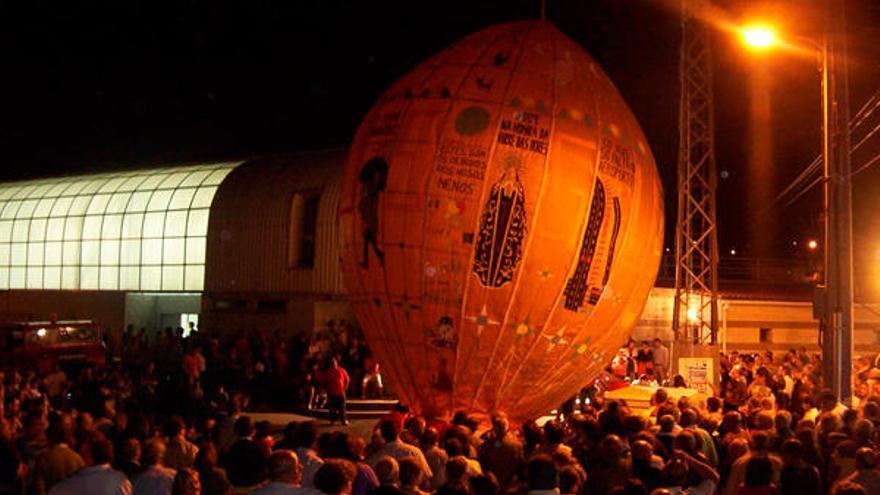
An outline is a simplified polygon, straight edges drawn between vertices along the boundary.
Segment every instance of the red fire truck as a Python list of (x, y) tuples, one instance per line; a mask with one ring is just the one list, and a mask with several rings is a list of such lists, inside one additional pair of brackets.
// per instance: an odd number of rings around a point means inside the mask
[(67, 321), (44, 321), (10, 322), (2, 324), (0, 329), (6, 337), (6, 350), (16, 364), (24, 366), (36, 366), (41, 369), (50, 367), (56, 364), (104, 364), (106, 357), (100, 327), (92, 320), (69, 320)]

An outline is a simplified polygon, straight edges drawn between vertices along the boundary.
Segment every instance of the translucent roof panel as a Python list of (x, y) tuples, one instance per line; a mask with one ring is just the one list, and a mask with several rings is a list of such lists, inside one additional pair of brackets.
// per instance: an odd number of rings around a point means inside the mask
[(206, 241), (209, 209), (218, 185), (243, 161), (59, 178), (0, 184), (0, 289), (64, 289), (198, 291), (203, 289)]

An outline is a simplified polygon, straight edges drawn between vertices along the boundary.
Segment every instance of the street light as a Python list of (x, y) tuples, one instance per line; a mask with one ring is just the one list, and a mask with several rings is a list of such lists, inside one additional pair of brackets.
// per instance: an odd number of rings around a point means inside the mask
[(770, 27), (763, 25), (754, 25), (743, 28), (741, 35), (743, 40), (746, 45), (753, 49), (760, 50), (764, 50), (769, 48), (776, 44), (777, 40), (775, 31)]
[[(825, 32), (821, 43), (797, 37), (795, 46), (810, 45), (819, 56), (822, 85), (822, 148), (824, 200), (823, 209), (825, 228), (823, 285), (814, 299), (815, 313), (820, 320), (825, 381), (845, 404), (851, 403), (852, 387), (851, 373), (853, 348), (852, 213), (852, 197), (850, 173), (849, 107), (845, 45), (839, 41), (845, 38), (845, 15), (841, 6), (833, 4), (832, 0), (824, 0)], [(776, 35), (774, 30), (766, 25), (754, 25), (743, 28), (740, 32), (743, 42), (755, 51), (764, 51), (775, 45), (783, 44)], [(814, 251), (818, 246), (817, 241), (809, 241), (808, 248)]]

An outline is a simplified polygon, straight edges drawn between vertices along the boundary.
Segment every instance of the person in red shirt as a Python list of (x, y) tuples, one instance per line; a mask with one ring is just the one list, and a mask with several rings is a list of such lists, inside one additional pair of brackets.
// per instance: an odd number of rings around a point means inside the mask
[(328, 398), (328, 408), (330, 415), (331, 426), (338, 416), (344, 425), (348, 425), (349, 423), (346, 417), (346, 391), (350, 382), (350, 377), (344, 368), (340, 367), (336, 358), (331, 358), (330, 366), (325, 375), (324, 380)]

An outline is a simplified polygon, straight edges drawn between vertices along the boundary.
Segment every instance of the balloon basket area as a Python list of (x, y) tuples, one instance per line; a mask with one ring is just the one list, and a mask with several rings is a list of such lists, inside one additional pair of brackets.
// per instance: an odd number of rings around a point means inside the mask
[[(649, 417), (652, 409), (651, 398), (660, 388), (635, 385), (637, 386), (629, 386), (610, 391), (605, 392), (604, 396), (605, 400), (624, 400), (633, 414)], [(681, 397), (687, 397), (699, 401), (705, 401), (707, 396), (701, 393), (697, 389), (687, 388), (679, 388), (661, 387), (668, 392), (668, 397), (673, 401), (677, 402)]]

